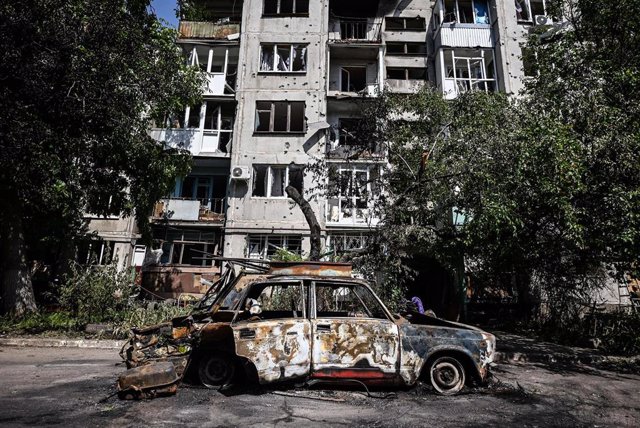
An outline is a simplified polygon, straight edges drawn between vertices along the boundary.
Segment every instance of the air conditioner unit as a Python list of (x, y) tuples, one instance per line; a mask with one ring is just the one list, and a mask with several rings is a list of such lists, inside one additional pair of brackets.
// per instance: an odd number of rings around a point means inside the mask
[(231, 179), (240, 180), (249, 180), (250, 178), (250, 171), (249, 167), (245, 166), (236, 166), (232, 168), (231, 175)]
[(534, 18), (535, 25), (542, 26), (547, 25), (551, 25), (553, 24), (553, 20), (549, 17), (545, 15), (536, 15)]

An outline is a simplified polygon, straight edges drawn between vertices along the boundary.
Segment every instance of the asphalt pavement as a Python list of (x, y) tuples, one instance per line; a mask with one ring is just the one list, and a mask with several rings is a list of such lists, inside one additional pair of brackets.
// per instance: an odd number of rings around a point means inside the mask
[(386, 391), (375, 391), (373, 399), (360, 390), (283, 389), (275, 390), (252, 387), (225, 393), (186, 385), (181, 386), (176, 396), (144, 401), (120, 401), (113, 395), (117, 374), (125, 370), (115, 349), (47, 348), (1, 346), (0, 353), (0, 426), (199, 426), (277, 427), (332, 426), (402, 427), (433, 425), (444, 427), (477, 426), (514, 426), (523, 427), (546, 426), (640, 426), (640, 376), (599, 370), (578, 363), (570, 366), (539, 363), (500, 365), (494, 370), (494, 377), (489, 387), (471, 390), (454, 397), (436, 396), (425, 386), (390, 394)]

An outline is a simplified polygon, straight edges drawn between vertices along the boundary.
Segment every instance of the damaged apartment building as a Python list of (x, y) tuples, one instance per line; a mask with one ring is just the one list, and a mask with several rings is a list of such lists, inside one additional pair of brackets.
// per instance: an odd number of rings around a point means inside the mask
[(428, 82), (438, 88), (447, 99), (468, 90), (501, 91), (517, 95), (525, 77), (520, 44), (533, 26), (550, 24), (543, 0), (195, 0), (184, 3), (178, 41), (187, 62), (206, 73), (207, 81), (202, 104), (191, 106), (150, 131), (153, 139), (191, 151), (194, 159), (191, 173), (178, 179), (173, 192), (157, 203), (152, 215), (154, 250), (136, 245), (136, 229), (129, 219), (92, 219), (90, 226), (103, 240), (97, 245), (115, 245), (123, 263), (140, 266), (147, 251), (143, 275), (144, 285), (160, 295), (199, 294), (216, 278), (221, 265), (210, 257), (270, 259), (280, 247), (294, 253), (308, 253), (310, 246), (309, 228), (301, 211), (287, 196), (285, 189), (290, 184), (304, 193), (317, 188), (319, 179), (304, 168), (319, 162), (328, 169), (327, 192), (309, 200), (322, 229), (325, 251), (337, 254), (362, 247), (378, 221), (373, 212), (372, 201), (379, 193), (372, 183), (386, 162), (382, 142), (372, 142), (370, 152), (346, 163), (353, 135), (349, 130), (358, 120), (359, 105), (385, 89), (397, 93), (410, 93)]

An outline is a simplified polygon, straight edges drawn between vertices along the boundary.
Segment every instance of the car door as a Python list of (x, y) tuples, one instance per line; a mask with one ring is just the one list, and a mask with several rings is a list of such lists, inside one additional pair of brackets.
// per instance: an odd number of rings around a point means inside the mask
[(319, 378), (344, 378), (383, 381), (397, 379), (399, 359), (399, 340), (398, 327), (391, 321), (387, 312), (372, 292), (363, 284), (352, 282), (314, 281), (312, 285), (312, 317), (311, 321), (312, 335), (312, 376)]
[(311, 357), (310, 352), (310, 341), (311, 327), (306, 312), (306, 293), (302, 281), (291, 281), (289, 282), (269, 282), (252, 284), (245, 294), (238, 312), (232, 324), (236, 354), (251, 361), (256, 368), (260, 383), (266, 383), (287, 380), (307, 376), (310, 370)]

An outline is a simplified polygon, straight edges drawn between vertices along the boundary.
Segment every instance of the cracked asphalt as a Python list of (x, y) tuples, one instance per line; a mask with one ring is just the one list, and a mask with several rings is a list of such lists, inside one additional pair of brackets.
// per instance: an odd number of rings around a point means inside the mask
[[(0, 347), (0, 426), (147, 426), (294, 427), (315, 426), (411, 427), (422, 425), (437, 425), (441, 427), (480, 426), (590, 426), (640, 426), (640, 376), (598, 370), (582, 365), (566, 367), (539, 364), (501, 365), (494, 370), (494, 380), (488, 388), (472, 390), (456, 397), (440, 397), (423, 388), (396, 392), (395, 398), (372, 398), (355, 388), (349, 390), (293, 389), (269, 390), (253, 388), (222, 393), (215, 391), (183, 385), (176, 396), (138, 402), (121, 401), (112, 395), (117, 374), (125, 370), (116, 351), (92, 349)], [(376, 391), (378, 397), (390, 391)]]

